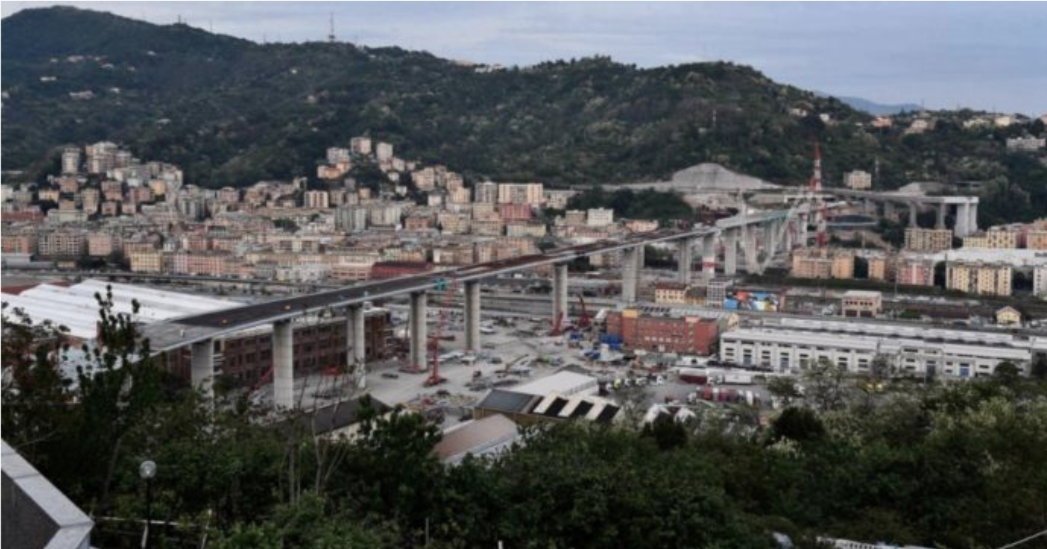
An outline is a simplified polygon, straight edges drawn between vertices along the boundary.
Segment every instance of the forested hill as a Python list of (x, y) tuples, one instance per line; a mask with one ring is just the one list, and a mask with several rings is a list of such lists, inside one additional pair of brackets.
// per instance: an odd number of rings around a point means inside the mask
[[(1002, 189), (1025, 201), (1009, 212), (1026, 217), (1040, 205), (1047, 211), (1047, 190), (1039, 193), (1025, 181), (1044, 176), (1034, 165), (1003, 157), (1003, 135), (971, 135), (944, 123), (932, 135), (901, 137), (899, 132), (877, 133), (865, 124), (871, 117), (836, 100), (777, 83), (751, 68), (725, 63), (704, 63), (645, 69), (595, 58), (492, 71), (397, 48), (364, 48), (345, 43), (258, 44), (177, 24), (160, 26), (98, 12), (61, 7), (20, 11), (2, 21), (2, 53), (4, 170), (25, 169), (32, 178), (53, 166), (61, 145), (107, 139), (124, 143), (143, 158), (165, 160), (185, 167), (190, 182), (211, 186), (249, 184), (263, 178), (310, 174), (328, 146), (346, 143), (352, 135), (368, 134), (396, 144), (400, 156), (441, 162), (472, 177), (542, 181), (552, 185), (657, 179), (696, 163), (710, 161), (775, 182), (800, 184), (809, 177), (812, 142), (824, 144), (827, 181), (838, 181), (845, 170), (871, 169), (878, 158), (882, 185), (892, 188), (913, 180), (1005, 179)], [(69, 94), (87, 91), (93, 96), (77, 99)], [(828, 125), (818, 115), (832, 117)]]

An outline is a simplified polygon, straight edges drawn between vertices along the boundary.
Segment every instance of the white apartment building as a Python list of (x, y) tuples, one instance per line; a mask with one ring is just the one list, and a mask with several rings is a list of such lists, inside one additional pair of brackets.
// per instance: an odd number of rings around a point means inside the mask
[(866, 171), (857, 171), (847, 172), (844, 176), (844, 184), (847, 188), (857, 190), (867, 190), (872, 188), (872, 175)]
[(586, 225), (593, 227), (603, 227), (613, 224), (614, 220), (614, 210), (607, 208), (595, 208), (587, 210)]
[(500, 204), (528, 204), (534, 206), (541, 206), (544, 201), (544, 185), (541, 183), (503, 183), (498, 185), (498, 198), (497, 202)]
[(793, 372), (801, 370), (805, 364), (825, 359), (853, 373), (868, 373), (876, 356), (883, 357), (894, 374), (919, 376), (938, 375), (954, 378), (967, 378), (992, 375), (1000, 362), (1011, 361), (1027, 373), (1034, 357), (1047, 354), (1047, 337), (1029, 337), (1010, 333), (938, 329), (909, 325), (783, 318), (777, 323), (741, 328), (721, 334), (719, 352), (721, 361), (742, 365), (768, 367), (780, 372)]
[(391, 162), (394, 155), (394, 148), (392, 144), (384, 142), (378, 142), (375, 148), (376, 159), (380, 163), (387, 162)]
[(1047, 266), (1036, 267), (1033, 272), (1033, 291), (1034, 295), (1042, 298), (1047, 299)]
[(328, 191), (318, 190), (304, 192), (304, 204), (306, 208), (315, 209), (326, 209), (330, 207), (329, 196)]
[(372, 140), (367, 137), (353, 137), (350, 142), (350, 148), (353, 153), (360, 155), (369, 155), (372, 150)]

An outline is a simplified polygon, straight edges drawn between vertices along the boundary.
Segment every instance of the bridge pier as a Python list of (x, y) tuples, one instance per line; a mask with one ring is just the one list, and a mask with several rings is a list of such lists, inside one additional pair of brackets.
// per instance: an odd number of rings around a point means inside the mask
[(362, 305), (352, 305), (347, 308), (346, 313), (347, 326), (346, 333), (347, 350), (346, 348), (347, 366), (356, 368), (359, 380), (359, 388), (366, 387), (366, 375), (365, 358), (366, 354), (365, 341), (365, 312)]
[(936, 225), (935, 228), (938, 229), (942, 229), (946, 228), (946, 221), (948, 205), (942, 202), (937, 209)]
[(893, 221), (897, 221), (898, 219), (896, 208), (895, 204), (889, 202), (885, 202), (883, 206), (884, 210), (884, 217)]
[(956, 204), (956, 220), (954, 232), (957, 237), (963, 237), (968, 236), (972, 232), (969, 225), (970, 215), (970, 207), (968, 203)]
[(979, 231), (977, 216), (978, 203), (975, 198), (974, 201), (968, 203), (968, 211), (969, 215), (968, 222), (968, 229), (971, 233), (975, 233)]
[(471, 352), (477, 352), (481, 351), (480, 336), (481, 310), (481, 289), (479, 281), (469, 281), (464, 284), (465, 298), (465, 350)]
[(427, 356), (427, 294), (423, 291), (410, 293), (410, 300), (409, 330), (410, 348), (409, 359), (411, 368), (418, 370), (424, 370), (428, 367)]
[[(637, 292), (640, 274), (639, 270), (640, 260), (639, 250), (635, 247), (624, 249), (622, 255), (621, 269), (622, 275), (622, 283), (621, 298), (624, 303), (634, 303), (637, 299)], [(554, 314), (557, 314), (556, 305), (554, 296)]]
[(705, 280), (710, 280), (715, 277), (716, 265), (716, 234), (708, 234), (703, 237), (702, 275)]
[(742, 228), (742, 237), (743, 241), (742, 246), (747, 273), (754, 273), (758, 270), (757, 261), (757, 248), (755, 231), (753, 227), (747, 225)]
[(917, 207), (915, 203), (909, 203), (908, 206), (908, 227), (913, 228), (918, 228), (918, 211)]
[(274, 407), (279, 410), (285, 410), (294, 408), (293, 338), (293, 328), (291, 320), (283, 320), (273, 323), (273, 329), (272, 353), (273, 361), (274, 399)]
[(785, 225), (783, 233), (783, 248), (786, 253), (790, 253), (794, 246), (794, 233), (796, 225), (796, 219), (788, 219), (784, 221)]
[(213, 405), (214, 393), (213, 394), (214, 363), (214, 340), (209, 339), (207, 340), (193, 343), (191, 347), (191, 381), (193, 388), (199, 390), (204, 396), (206, 401)]
[(678, 241), (679, 250), (678, 255), (678, 273), (680, 282), (685, 283), (690, 283), (692, 274), (693, 253), (693, 242), (689, 237)]
[(727, 230), (723, 232), (724, 250), (724, 275), (733, 276), (737, 274), (737, 250), (738, 242), (737, 233), (733, 230)]
[(776, 254), (778, 241), (778, 234), (780, 226), (780, 222), (773, 220), (764, 225), (764, 250), (767, 257), (766, 259), (766, 263), (770, 262)]

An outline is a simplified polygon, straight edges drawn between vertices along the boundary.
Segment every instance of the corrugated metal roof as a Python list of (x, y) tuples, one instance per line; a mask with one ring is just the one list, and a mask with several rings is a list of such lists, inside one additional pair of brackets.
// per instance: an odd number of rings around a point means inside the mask
[(2, 300), (10, 308), (19, 308), (25, 311), (36, 324), (48, 320), (68, 328), (70, 336), (89, 341), (96, 336), (99, 317), (99, 307), (95, 294), (105, 295), (109, 286), (113, 291), (113, 309), (115, 313), (132, 314), (134, 301), (141, 305), (135, 319), (143, 323), (148, 323), (239, 306), (239, 302), (125, 284), (117, 284), (91, 279), (68, 287), (42, 284), (16, 295), (2, 294)]
[(491, 391), (477, 406), (478, 408), (503, 412), (518, 413), (526, 413), (530, 408), (532, 401), (536, 400), (538, 397), (529, 394), (500, 390), (495, 389)]

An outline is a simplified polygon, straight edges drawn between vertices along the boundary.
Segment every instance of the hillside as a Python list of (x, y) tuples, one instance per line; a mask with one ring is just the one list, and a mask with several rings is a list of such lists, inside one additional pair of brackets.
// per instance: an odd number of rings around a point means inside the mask
[[(2, 20), (2, 50), (4, 170), (25, 169), (32, 178), (53, 167), (60, 145), (106, 139), (127, 143), (142, 158), (162, 159), (184, 166), (190, 182), (211, 186), (248, 184), (262, 178), (311, 174), (327, 146), (346, 143), (351, 136), (366, 134), (395, 143), (400, 156), (442, 162), (474, 179), (539, 180), (554, 185), (655, 180), (692, 165), (709, 161), (777, 183), (799, 184), (809, 176), (812, 142), (823, 142), (827, 181), (834, 182), (850, 169), (871, 169), (878, 158), (883, 187), (897, 187), (910, 181), (1010, 178), (1029, 199), (1007, 213), (1024, 217), (1047, 210), (1047, 192), (1027, 182), (1044, 176), (1042, 165), (1024, 165), (1020, 174), (1002, 156), (1004, 135), (968, 135), (942, 123), (933, 135), (904, 137), (859, 127), (871, 118), (840, 101), (771, 81), (756, 70), (727, 63), (707, 63), (643, 69), (598, 57), (486, 72), (419, 52), (390, 48), (364, 48), (345, 43), (257, 44), (180, 25), (157, 26), (112, 15), (64, 7), (26, 10)], [(92, 91), (90, 99), (73, 99), (70, 92)], [(832, 117), (828, 126), (817, 115)]]

